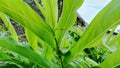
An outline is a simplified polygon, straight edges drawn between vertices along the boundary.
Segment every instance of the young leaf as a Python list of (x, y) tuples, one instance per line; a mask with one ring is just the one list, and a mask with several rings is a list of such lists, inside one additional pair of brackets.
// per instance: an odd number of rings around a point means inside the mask
[[(57, 66), (51, 62), (50, 62), (44, 58), (34, 52), (32, 49), (25, 47), (25, 45), (21, 45), (15, 42), (12, 38), (4, 36), (2, 37), (0, 37), (0, 47), (6, 48), (19, 54), (27, 58), (35, 63), (44, 67), (47, 68), (56, 67), (54, 68), (59, 67)], [(24, 47), (23, 48), (23, 46), (24, 46)], [(29, 54), (28, 55), (28, 53), (29, 53)]]
[(58, 43), (60, 43), (62, 39), (62, 38), (64, 35), (67, 29), (72, 26), (75, 22), (77, 15), (77, 11), (76, 13), (77, 10), (80, 6), (80, 4), (81, 6), (84, 0), (63, 0), (63, 9), (62, 14), (58, 23), (58, 24), (55, 29), (56, 29), (56, 33), (55, 31)]
[(29, 7), (26, 3), (21, 0), (11, 0), (13, 1), (7, 0), (0, 0), (0, 11), (4, 13), (15, 20), (16, 22), (17, 20), (17, 23), (21, 24), (23, 26), (28, 29), (41, 39), (51, 46), (52, 48), (56, 48), (55, 45), (53, 34), (53, 32), (49, 25), (42, 20), (42, 18), (40, 18), (40, 16), (32, 10), (33, 9)]
[(10, 18), (9, 20), (8, 15), (7, 17), (4, 13), (0, 12), (0, 17), (3, 21), (9, 31), (10, 31), (12, 38), (18, 42), (18, 37), (16, 32), (10, 21)]
[(120, 0), (112, 0), (102, 11), (97, 14), (97, 16), (96, 16), (88, 27), (86, 31), (84, 33), (80, 40), (78, 42), (70, 51), (71, 54), (65, 57), (65, 62), (67, 62), (67, 63), (74, 59), (76, 55), (78, 55), (80, 51), (81, 51), (85, 48), (87, 47), (91, 47), (95, 45), (102, 40), (102, 38), (108, 29), (109, 29), (114, 26), (118, 25), (120, 22), (120, 17), (119, 13), (120, 15), (120, 9), (119, 11), (120, 5)]
[(52, 28), (54, 29), (55, 25), (56, 26), (58, 18), (58, 8), (57, 1), (59, 0), (42, 0), (42, 4), (45, 10), (46, 14), (46, 21), (51, 27)]

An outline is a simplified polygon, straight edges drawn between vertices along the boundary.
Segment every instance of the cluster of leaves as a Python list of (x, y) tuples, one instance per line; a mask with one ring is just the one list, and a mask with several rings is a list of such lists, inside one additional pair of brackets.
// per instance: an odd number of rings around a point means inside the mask
[[(58, 15), (58, 3), (57, 5), (58, 0), (41, 0), (40, 4), (35, 0), (35, 2), (40, 11), (44, 18), (44, 19), (37, 14), (31, 7), (22, 0), (0, 0), (0, 16), (7, 28), (10, 34), (9, 36), (1, 27), (0, 42), (0, 67), (7, 66), (7, 65), (15, 67), (24, 68), (81, 68), (79, 67), (87, 68), (94, 67), (94, 68), (98, 67), (103, 68), (111, 68), (119, 65), (120, 64), (119, 60), (119, 56), (120, 50), (119, 51), (120, 45), (119, 34), (113, 37), (113, 33), (116, 27), (120, 22), (119, 17), (120, 19), (120, 9), (119, 11), (120, 5), (119, 6), (120, 0), (112, 0), (104, 9), (99, 12), (85, 31), (83, 31), (78, 28), (73, 26), (76, 20), (77, 15), (76, 11), (82, 4), (84, 0), (63, 0), (63, 6), (62, 13), (60, 17)], [(28, 41), (27, 43), (23, 43), (19, 42), (17, 34), (15, 30), (10, 21), (10, 18), (17, 22), (19, 24), (23, 26), (25, 30), (25, 35)], [(106, 31), (110, 29), (112, 29), (111, 33), (106, 35)]]

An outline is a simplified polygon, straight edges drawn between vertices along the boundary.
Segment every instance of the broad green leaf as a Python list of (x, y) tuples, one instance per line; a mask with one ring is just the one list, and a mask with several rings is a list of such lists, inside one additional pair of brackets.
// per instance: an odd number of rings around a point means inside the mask
[(55, 25), (56, 26), (58, 18), (58, 8), (57, 1), (59, 0), (41, 0), (42, 2), (42, 4), (45, 10), (46, 16), (46, 21), (51, 27), (52, 28), (54, 29)]
[(103, 37), (107, 30), (113, 27), (114, 26), (118, 25), (120, 22), (120, 17), (119, 13), (120, 15), (120, 9), (119, 11), (120, 5), (120, 0), (112, 0), (105, 8), (100, 11), (92, 21), (91, 23), (86, 30), (81, 38), (77, 43), (70, 51), (71, 54), (65, 57), (65, 62), (67, 62), (67, 63), (73, 60), (79, 53), (81, 51), (85, 48), (94, 46), (101, 41)]
[[(4, 37), (0, 37), (0, 47), (6, 48), (21, 55), (27, 58), (37, 64), (42, 66), (46, 68), (50, 68), (54, 67), (56, 68), (58, 67), (54, 64), (50, 62), (44, 58), (34, 52), (32, 49), (25, 47), (27, 45), (22, 45), (15, 42), (12, 38), (3, 36)], [(23, 48), (23, 46), (24, 46), (24, 47)], [(29, 53), (29, 54), (28, 55), (28, 53)]]
[(0, 17), (3, 21), (5, 25), (10, 32), (13, 39), (17, 41), (18, 41), (18, 37), (16, 32), (10, 21), (10, 18), (9, 20), (8, 15), (7, 17), (4, 13), (0, 12)]
[(105, 59), (100, 65), (99, 64), (100, 68), (113, 68), (115, 66), (120, 65), (120, 50), (118, 50), (114, 52), (107, 57), (107, 59)]
[(28, 29), (36, 35), (41, 39), (51, 46), (52, 48), (56, 48), (55, 45), (54, 39), (53, 36), (53, 32), (49, 25), (43, 21), (41, 17), (34, 11), (24, 2), (22, 1), (24, 0), (11, 0), (13, 1), (9, 0), (0, 0), (0, 11), (4, 13), (15, 20), (16, 21), (23, 26)]
[(58, 24), (55, 29), (57, 31), (55, 31), (58, 43), (60, 44), (61, 41), (63, 36), (64, 36), (64, 35), (66, 31), (67, 29), (68, 31), (68, 27), (69, 28), (75, 23), (77, 15), (77, 10), (82, 4), (84, 0), (63, 0), (63, 9), (62, 14), (59, 20)]

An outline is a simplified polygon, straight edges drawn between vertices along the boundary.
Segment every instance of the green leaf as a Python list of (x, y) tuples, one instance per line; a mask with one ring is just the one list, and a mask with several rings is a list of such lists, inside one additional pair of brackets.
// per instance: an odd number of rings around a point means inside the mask
[(120, 60), (119, 62), (120, 58), (120, 50), (118, 50), (114, 52), (107, 57), (107, 59), (105, 59), (100, 65), (99, 64), (100, 68), (113, 68), (115, 66), (120, 65)]
[[(25, 30), (26, 36), (28, 40), (28, 42), (32, 48), (33, 48), (36, 53), (41, 53), (39, 54), (48, 60), (50, 60), (51, 62), (53, 54), (53, 49), (46, 44), (46, 43), (41, 40), (34, 34), (30, 31), (26, 29)], [(41, 52), (39, 49), (40, 47), (42, 50)], [(39, 44), (38, 45), (38, 43), (39, 43)]]
[(0, 12), (0, 17), (3, 21), (5, 25), (10, 32), (13, 39), (17, 41), (18, 41), (18, 37), (16, 32), (10, 21), (10, 18), (9, 20), (8, 15), (7, 17), (4, 13)]
[[(16, 64), (14, 65), (21, 67), (19, 68), (24, 68), (23, 65), (20, 64), (20, 62), (13, 60), (10, 56), (6, 54), (1, 51), (0, 52), (0, 62), (7, 62), (11, 64)], [(1, 65), (0, 67), (1, 68)]]
[[(50, 62), (44, 58), (34, 52), (32, 49), (25, 47), (25, 45), (21, 45), (15, 42), (12, 38), (3, 36), (4, 37), (0, 37), (0, 47), (6, 48), (21, 55), (27, 58), (37, 64), (47, 68), (55, 67), (56, 68), (57, 66), (51, 62)], [(24, 47), (23, 48), (23, 46), (24, 46)], [(29, 54), (28, 55), (28, 53), (29, 53)]]
[(53, 55), (54, 54), (53, 49), (51, 49), (48, 45), (47, 47), (45, 43), (43, 46), (43, 50), (41, 56), (42, 56), (47, 59), (47, 60), (52, 61)]
[(78, 68), (76, 64), (74, 63), (70, 63), (72, 64), (68, 64), (65, 68)]
[(11, 0), (13, 1), (7, 0), (0, 0), (0, 11), (4, 13), (15, 20), (16, 21), (23, 26), (28, 29), (36, 35), (41, 39), (51, 46), (52, 48), (56, 48), (55, 45), (54, 37), (53, 36), (53, 32), (49, 25), (43, 21), (41, 17), (34, 11), (33, 12), (32, 8), (29, 7), (26, 3), (21, 0)]
[(81, 30), (81, 29), (77, 27), (73, 27), (69, 30), (71, 30), (75, 32), (80, 36), (83, 36), (81, 35), (85, 32)]
[(42, 0), (42, 4), (45, 10), (46, 14), (46, 21), (51, 27), (52, 28), (54, 29), (55, 25), (56, 26), (58, 18), (58, 8), (57, 1), (59, 0)]
[[(18, 67), (15, 65), (14, 64), (0, 64), (0, 68), (20, 68), (20, 67)], [(23, 68), (21, 67), (21, 68)]]
[(38, 0), (34, 0), (39, 9), (44, 17), (46, 18), (46, 14), (44, 8), (36, 1)]
[(38, 37), (29, 30), (27, 29), (25, 29), (26, 39), (27, 37), (28, 43), (32, 48), (33, 48), (36, 53), (38, 53), (38, 48), (39, 50), (38, 43)]
[(82, 4), (84, 0), (63, 0), (63, 9), (62, 14), (59, 20), (58, 24), (55, 29), (56, 29), (56, 33), (55, 31), (58, 43), (60, 43), (62, 39), (62, 38), (64, 35), (66, 31), (67, 29), (68, 31), (68, 27), (69, 28), (75, 23), (77, 15), (77, 10)]
[(9, 61), (12, 60), (11, 57), (7, 55), (0, 51), (0, 61), (7, 61), (5, 60)]
[(119, 43), (120, 34), (119, 34), (116, 36), (110, 41), (109, 42), (107, 45), (110, 46), (114, 44), (116, 43), (114, 42), (118, 42)]
[(80, 40), (78, 42), (70, 51), (71, 54), (65, 57), (65, 62), (67, 63), (73, 60), (79, 53), (81, 51), (85, 48), (90, 47), (92, 47), (99, 43), (102, 39), (107, 30), (113, 27), (114, 26), (118, 25), (120, 22), (120, 17), (119, 13), (120, 15), (120, 9), (119, 11), (120, 5), (120, 0), (113, 0), (101, 11), (100, 11), (92, 21), (90, 25), (89, 25), (87, 29), (84, 33)]

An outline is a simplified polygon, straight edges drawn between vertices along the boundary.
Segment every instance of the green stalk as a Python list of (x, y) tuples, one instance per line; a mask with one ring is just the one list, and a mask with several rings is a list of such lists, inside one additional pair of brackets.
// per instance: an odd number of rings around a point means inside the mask
[(62, 60), (61, 51), (58, 44), (56, 37), (53, 39), (55, 39), (56, 45), (56, 51), (60, 64), (61, 68), (64, 68), (64, 65)]

